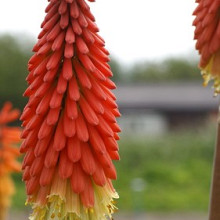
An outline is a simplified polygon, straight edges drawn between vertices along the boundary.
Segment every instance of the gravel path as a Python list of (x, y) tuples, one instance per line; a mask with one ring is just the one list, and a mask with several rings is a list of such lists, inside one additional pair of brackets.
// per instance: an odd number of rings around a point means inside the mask
[[(114, 220), (207, 220), (207, 216), (199, 214), (127, 214), (119, 213), (121, 214), (117, 214), (114, 216)], [(12, 213), (14, 214), (10, 214), (10, 216), (8, 220), (28, 220), (28, 213)]]

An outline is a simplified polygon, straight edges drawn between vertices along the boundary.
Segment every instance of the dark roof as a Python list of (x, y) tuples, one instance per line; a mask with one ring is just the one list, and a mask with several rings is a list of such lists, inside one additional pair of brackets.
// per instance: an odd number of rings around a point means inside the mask
[(218, 106), (218, 98), (213, 98), (213, 89), (210, 87), (204, 87), (199, 83), (174, 83), (140, 84), (117, 85), (117, 89), (113, 91), (117, 97), (117, 101), (119, 108), (124, 109), (151, 109), (165, 111), (204, 111), (217, 110)]

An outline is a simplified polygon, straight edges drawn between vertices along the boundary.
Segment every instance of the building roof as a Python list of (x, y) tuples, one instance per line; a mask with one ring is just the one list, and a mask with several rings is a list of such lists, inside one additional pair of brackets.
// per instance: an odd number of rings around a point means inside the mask
[(162, 111), (217, 111), (218, 107), (218, 98), (213, 98), (213, 90), (210, 86), (205, 88), (199, 83), (191, 83), (184, 82), (180, 83), (175, 83), (141, 84), (135, 84), (117, 85), (117, 89), (113, 91), (117, 97), (117, 101), (119, 108), (124, 109), (150, 109)]

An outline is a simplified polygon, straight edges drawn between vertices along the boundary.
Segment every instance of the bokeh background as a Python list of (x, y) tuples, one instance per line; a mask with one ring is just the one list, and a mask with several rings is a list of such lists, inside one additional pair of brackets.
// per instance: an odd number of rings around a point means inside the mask
[[(90, 5), (100, 28), (100, 33), (106, 41), (106, 46), (111, 52), (111, 65), (114, 75), (113, 79), (117, 85), (118, 90), (114, 91), (118, 98), (118, 103), (122, 116), (118, 121), (122, 129), (120, 144), (121, 161), (116, 163), (118, 174), (118, 179), (114, 184), (120, 195), (118, 205), (120, 212), (116, 214), (115, 219), (182, 220), (204, 220), (207, 216), (212, 165), (218, 104), (218, 99), (213, 97), (213, 92), (211, 88), (203, 88), (199, 69), (197, 67), (199, 57), (194, 50), (193, 31), (192, 23), (193, 19), (192, 13), (196, 5), (194, 1), (168, 0), (133, 0), (98, 0)], [(44, 10), (48, 1), (31, 0), (20, 0), (18, 1), (4, 1), (0, 5), (0, 104), (7, 100), (11, 100), (14, 106), (22, 109), (27, 101), (22, 95), (26, 88), (27, 62), (32, 53), (31, 49), (36, 41), (44, 15)], [(12, 207), (10, 211), (10, 220), (27, 219), (29, 208), (24, 206), (25, 200), (25, 190), (19, 173), (13, 176), (16, 183), (17, 192), (13, 199)]]

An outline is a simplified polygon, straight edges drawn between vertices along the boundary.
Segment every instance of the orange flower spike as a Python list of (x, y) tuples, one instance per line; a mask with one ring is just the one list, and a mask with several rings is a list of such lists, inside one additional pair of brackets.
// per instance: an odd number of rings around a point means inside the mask
[(201, 56), (200, 58), (200, 62), (199, 66), (201, 70), (204, 81), (205, 87), (212, 78), (214, 81), (215, 96), (220, 92), (220, 18), (219, 14), (220, 8), (220, 1), (218, 0), (212, 1), (214, 0), (197, 0), (198, 5), (193, 14), (197, 17), (194, 20), (193, 24), (196, 28), (194, 33), (194, 37), (197, 41), (196, 48)]
[(117, 88), (111, 80), (112, 74), (110, 67), (107, 63), (109, 59), (109, 53), (105, 48), (104, 40), (98, 34), (99, 29), (95, 23), (95, 19), (86, 0), (50, 0), (46, 10), (47, 14), (41, 26), (42, 30), (38, 37), (39, 39), (33, 49), (35, 53), (29, 61), (28, 68), (30, 72), (27, 77), (28, 87), (24, 94), (29, 100), (21, 117), (24, 129), (22, 133), (23, 142), (20, 151), (26, 153), (22, 167), (24, 171), (23, 178), (26, 184), (28, 199), (34, 210), (30, 220), (50, 220), (54, 219), (71, 220), (102, 220), (110, 218), (115, 209), (113, 198), (119, 198), (110, 181), (116, 179), (116, 170), (111, 160), (119, 160), (117, 140), (119, 139), (118, 133), (120, 129), (115, 118), (120, 116), (115, 96), (110, 90)]
[(15, 120), (18, 119), (20, 113), (17, 109), (13, 110), (12, 109), (12, 105), (10, 102), (6, 102), (8, 103), (5, 103), (1, 111), (0, 112), (0, 176), (7, 174), (11, 172), (18, 171), (21, 169), (20, 164), (16, 162), (16, 158), (20, 155), (18, 149), (13, 147), (13, 145), (18, 144), (20, 141), (20, 135), (21, 131), (19, 128), (13, 127), (7, 127), (7, 125), (6, 124)]
[(8, 127), (7, 124), (8, 123), (18, 119), (20, 112), (16, 109), (12, 110), (12, 105), (10, 102), (6, 102), (0, 112), (0, 220), (4, 220), (6, 218), (7, 210), (10, 205), (10, 200), (11, 196), (14, 192), (14, 186), (10, 176), (11, 172), (19, 172), (21, 169), (21, 165), (15, 160), (19, 155), (18, 149), (13, 146), (20, 142), (20, 134), (21, 132), (19, 128), (13, 127)]

